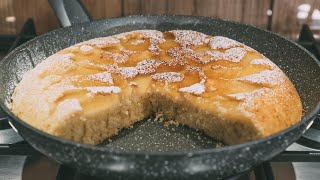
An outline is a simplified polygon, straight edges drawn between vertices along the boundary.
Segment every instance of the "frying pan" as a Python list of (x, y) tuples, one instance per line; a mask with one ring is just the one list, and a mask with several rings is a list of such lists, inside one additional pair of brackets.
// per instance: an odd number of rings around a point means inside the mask
[[(214, 179), (228, 177), (246, 171), (259, 164), (270, 159), (281, 152), (292, 143), (298, 139), (312, 123), (320, 108), (320, 70), (319, 63), (314, 56), (295, 43), (271, 32), (247, 25), (204, 17), (182, 16), (131, 16), (76, 24), (72, 26), (56, 30), (35, 38), (10, 52), (0, 63), (0, 106), (8, 114), (10, 122), (18, 132), (29, 144), (42, 153), (55, 160), (66, 165), (77, 169), (81, 172), (99, 176), (105, 176), (111, 179), (125, 178), (130, 179)], [(241, 144), (212, 149), (214, 143), (202, 143), (200, 139), (210, 142), (210, 139), (185, 127), (175, 127), (175, 130), (165, 129), (149, 120), (139, 123), (131, 130), (124, 130), (111, 142), (106, 142), (99, 146), (86, 145), (73, 142), (53, 136), (32, 127), (15, 116), (9, 109), (10, 97), (15, 86), (21, 79), (23, 74), (52, 54), (73, 44), (93, 38), (111, 35), (138, 29), (156, 29), (162, 31), (177, 29), (191, 29), (210, 35), (219, 35), (228, 37), (244, 43), (260, 52), (269, 58), (283, 70), (292, 81), (301, 97), (305, 112), (301, 121), (293, 126), (278, 133), (265, 138)], [(53, 7), (61, 6), (59, 15), (67, 17), (78, 13), (67, 11), (71, 6), (80, 12), (82, 8), (77, 1), (52, 1)], [(76, 18), (78, 22), (91, 19), (86, 16), (81, 16), (85, 18)], [(66, 25), (71, 24), (74, 19), (65, 18)]]

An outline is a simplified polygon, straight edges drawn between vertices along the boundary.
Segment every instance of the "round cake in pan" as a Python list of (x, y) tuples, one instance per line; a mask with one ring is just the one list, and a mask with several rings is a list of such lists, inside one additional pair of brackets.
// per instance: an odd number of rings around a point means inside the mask
[(64, 49), (49, 57), (25, 74), (12, 95), (12, 111), (22, 120), (39, 129), (53, 135), (78, 142), (89, 144), (96, 144), (115, 135), (123, 128), (129, 127), (153, 113), (162, 113), (166, 119), (203, 131), (208, 135), (222, 141), (227, 144), (236, 144), (264, 137), (289, 127), (299, 121), (302, 115), (302, 105), (298, 94), (293, 85), (283, 72), (270, 60), (255, 50), (243, 44), (228, 38), (220, 36), (211, 36), (188, 30), (175, 30), (167, 32), (162, 32), (154, 30), (139, 30), (101, 38), (92, 39)]

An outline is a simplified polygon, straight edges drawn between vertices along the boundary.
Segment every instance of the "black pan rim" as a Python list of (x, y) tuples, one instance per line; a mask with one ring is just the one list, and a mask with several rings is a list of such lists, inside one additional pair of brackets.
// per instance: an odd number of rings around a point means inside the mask
[[(223, 151), (227, 151), (233, 149), (239, 149), (266, 142), (278, 136), (285, 134), (290, 131), (305, 123), (310, 123), (315, 117), (320, 110), (320, 100), (317, 105), (308, 115), (303, 117), (300, 121), (292, 126), (281, 131), (266, 137), (259, 139), (235, 145), (231, 145), (219, 148), (205, 149), (185, 151), (152, 152), (138, 152), (122, 150), (121, 151), (109, 149), (101, 147), (95, 145), (83, 144), (57, 137), (40, 130), (36, 128), (21, 120), (11, 112), (3, 102), (0, 102), (0, 106), (9, 116), (9, 120), (12, 121), (13, 120), (32, 131), (33, 131), (40, 135), (58, 142), (61, 144), (68, 144), (89, 150), (99, 151), (104, 153), (108, 153), (121, 156), (128, 156), (126, 155), (135, 156), (155, 156), (153, 157), (162, 156), (180, 156), (199, 155), (215, 153)], [(28, 46), (28, 44), (38, 40), (44, 37), (50, 36), (56, 32), (63, 31), (66, 29), (76, 28), (97, 23), (107, 22), (111, 20), (120, 20), (130, 18), (134, 19), (149, 18), (163, 18), (167, 17), (190, 18), (197, 18), (204, 19), (212, 21), (225, 22), (237, 25), (241, 25), (246, 26), (249, 28), (254, 28), (277, 37), (284, 40), (289, 42), (297, 46), (301, 50), (309, 55), (318, 65), (320, 68), (320, 63), (315, 56), (308, 51), (300, 45), (293, 41), (279, 35), (273, 32), (254, 26), (237, 22), (226, 20), (217, 19), (209, 17), (195, 16), (173, 15), (163, 15), (159, 16), (155, 15), (148, 15), (146, 16), (139, 15), (135, 16), (118, 17), (109, 19), (83, 23), (79, 24), (69, 27), (57, 29), (42, 35), (38, 36), (27, 42), (21, 45), (5, 56), (0, 62), (0, 66), (7, 61), (10, 61), (9, 57), (16, 52)]]

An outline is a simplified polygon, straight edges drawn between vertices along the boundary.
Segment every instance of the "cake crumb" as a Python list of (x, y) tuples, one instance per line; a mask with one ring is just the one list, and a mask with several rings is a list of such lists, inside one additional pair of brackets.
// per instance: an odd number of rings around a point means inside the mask
[(157, 113), (156, 118), (155, 116), (154, 122), (158, 122), (158, 120), (162, 117), (163, 117), (164, 114), (162, 113)]
[(179, 126), (179, 123), (173, 120), (169, 120), (169, 121), (164, 122), (164, 127), (168, 128), (170, 125), (175, 125), (176, 127)]

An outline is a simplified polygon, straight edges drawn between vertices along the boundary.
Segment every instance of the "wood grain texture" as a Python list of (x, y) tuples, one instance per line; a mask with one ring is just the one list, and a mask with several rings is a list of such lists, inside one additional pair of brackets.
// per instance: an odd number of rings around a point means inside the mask
[(168, 1), (171, 1), (169, 0), (141, 0), (141, 8), (142, 14), (166, 14), (168, 10)]
[(16, 33), (15, 22), (8, 22), (7, 23), (6, 18), (10, 16), (14, 16), (12, 1), (13, 0), (0, 0), (0, 19), (1, 17), (0, 24), (0, 34), (11, 34)]
[(270, 0), (259, 1), (253, 0), (195, 0), (196, 15), (214, 17), (222, 19), (230, 20), (235, 21), (251, 24), (265, 28), (267, 25), (267, 15), (266, 13), (268, 9)]
[(122, 15), (126, 16), (129, 15), (137, 15), (141, 14), (142, 11), (141, 0), (121, 0), (123, 1), (122, 8)]
[(41, 34), (55, 29), (59, 27), (58, 25), (59, 25), (58, 21), (55, 15), (48, 2), (49, 1), (43, 0), (27, 0), (29, 1), (23, 0), (13, 0), (12, 2), (14, 14), (16, 18), (16, 21), (15, 28), (19, 31), (21, 27), (28, 18), (33, 18), (34, 21), (36, 26), (36, 30), (38, 34)]
[(122, 1), (120, 0), (82, 0), (82, 1), (84, 5), (88, 10), (92, 18), (93, 19), (97, 20), (98, 19), (102, 19), (112, 17), (117, 17), (121, 16), (122, 10)]
[[(106, 1), (102, 0), (93, 0), (95, 1), (89, 0), (82, 0), (84, 6), (86, 7), (92, 18), (93, 19), (101, 19), (105, 17), (106, 5)], [(121, 6), (119, 7), (121, 8)], [(121, 9), (119, 10), (121, 11)]]
[[(241, 22), (265, 28), (267, 27), (268, 21), (267, 11), (271, 0), (81, 0), (91, 15), (94, 20), (131, 15), (150, 14), (168, 14), (205, 16)], [(26, 19), (30, 17), (34, 19), (36, 26), (37, 33), (41, 34), (50, 31), (59, 27), (58, 21), (47, 0), (0, 0), (0, 34), (13, 34), (19, 31)], [(273, 15), (272, 30), (286, 36), (292, 38), (296, 38), (300, 30), (301, 26), (296, 17), (297, 8), (300, 4), (307, 3), (311, 5), (310, 15), (306, 22), (311, 25), (311, 14), (313, 10), (320, 7), (320, 0), (275, 0)], [(10, 23), (5, 21), (7, 16), (15, 16), (17, 21)]]
[(242, 12), (243, 12), (243, 16), (242, 22), (249, 24), (252, 24), (263, 28), (267, 28), (268, 20), (267, 12), (269, 8), (270, 0), (259, 1), (255, 0), (245, 0)]
[(195, 0), (195, 15), (200, 16), (217, 17), (218, 17), (218, 12), (217, 14), (219, 1), (217, 0)]
[(227, 0), (223, 1), (219, 1), (218, 5), (217, 3), (218, 10), (217, 8), (218, 17), (224, 19), (236, 21), (241, 22), (242, 18), (243, 2), (243, 0), (237, 0), (239, 1), (231, 0)]
[(193, 15), (195, 13), (194, 0), (168, 0), (168, 12), (169, 14), (184, 15)]

